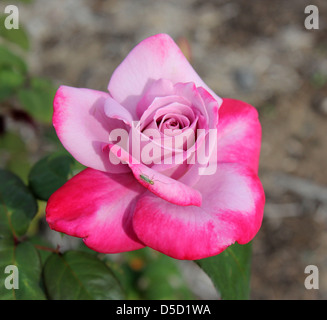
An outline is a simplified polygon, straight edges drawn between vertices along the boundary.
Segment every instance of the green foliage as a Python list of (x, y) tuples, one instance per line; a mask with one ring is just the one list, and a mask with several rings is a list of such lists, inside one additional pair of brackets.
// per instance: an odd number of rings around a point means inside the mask
[(220, 254), (216, 256), (196, 261), (199, 266), (206, 272), (221, 295), (222, 299), (231, 300), (240, 300), (249, 299), (250, 285), (252, 243), (244, 245), (234, 244)]
[[(114, 274), (106, 263), (99, 259), (97, 255), (84, 252), (68, 251), (63, 254), (52, 248), (44, 246), (45, 241), (36, 237), (32, 237), (30, 242), (26, 233), (37, 211), (37, 203), (31, 191), (16, 175), (0, 168), (0, 300), (33, 300), (56, 299), (104, 299), (108, 300), (125, 298), (122, 288)], [(6, 288), (5, 283), (10, 274), (3, 273), (7, 266), (16, 266), (18, 270), (18, 288)], [(46, 158), (50, 163), (59, 159), (58, 165), (54, 166), (59, 171), (61, 164), (64, 170), (67, 163), (60, 161), (60, 156)], [(41, 167), (47, 162), (41, 162)]]
[(36, 249), (29, 242), (20, 243), (18, 238), (25, 234), (29, 225), (36, 213), (37, 209), (37, 204), (31, 192), (17, 176), (7, 171), (0, 169), (0, 268), (1, 274), (5, 270), (6, 266), (12, 265), (17, 267), (19, 271), (19, 290), (5, 288), (5, 279), (0, 276), (0, 300), (43, 299), (46, 297), (40, 287), (41, 268), (39, 255)]
[(108, 263), (118, 277), (126, 291), (128, 299), (164, 300), (194, 299), (194, 298), (183, 277), (181, 268), (179, 268), (176, 260), (149, 248), (146, 248), (136, 251), (125, 253), (122, 261), (119, 265), (110, 260), (110, 254)]
[(31, 192), (18, 177), (8, 171), (0, 169), (0, 214), (2, 219), (12, 231), (13, 235), (20, 236), (25, 234), (31, 221), (37, 212), (37, 203)]
[(70, 155), (60, 154), (54, 154), (46, 157), (37, 162), (32, 168), (29, 175), (29, 184), (31, 189), (34, 193), (38, 199), (44, 200), (48, 200), (51, 195), (67, 181), (69, 174), (71, 174), (74, 161)]
[(44, 79), (40, 78), (32, 78), (28, 87), (22, 88), (18, 91), (18, 99), (23, 108), (37, 121), (44, 123), (51, 123), (52, 119), (52, 111), (53, 113), (52, 105), (54, 97), (56, 91), (53, 86), (50, 82)]
[(18, 56), (18, 55), (14, 54), (11, 50), (7, 49), (4, 45), (0, 45), (0, 70), (5, 69), (11, 69), (16, 71), (22, 74), (26, 74), (27, 72), (27, 66), (23, 59)]
[(0, 138), (0, 161), (6, 166), (4, 167), (20, 177), (24, 182), (28, 182), (27, 181), (28, 174), (31, 166), (28, 159), (28, 154), (26, 146), (24, 142), (18, 134), (12, 132), (6, 131)]
[(11, 265), (18, 267), (18, 288), (7, 289), (4, 284), (4, 279), (0, 280), (0, 300), (45, 300), (46, 297), (41, 287), (41, 276), (42, 268), (40, 258), (38, 253), (34, 246), (28, 242), (21, 243), (16, 246), (13, 244), (5, 246), (1, 246), (2, 242), (0, 240), (0, 257), (2, 252), (7, 252), (1, 260), (0, 258), (0, 270), (4, 270), (6, 266)]
[[(16, 54), (14, 50), (10, 49), (4, 45), (0, 45), (0, 102), (9, 100), (10, 99), (18, 100), (20, 106), (36, 121), (41, 123), (50, 124), (52, 117), (52, 104), (55, 93), (55, 89), (53, 85), (49, 80), (38, 77), (34, 77), (29, 74), (27, 66), (23, 58)], [(29, 43), (28, 36), (23, 26), (20, 26), (20, 28), (7, 30), (6, 28), (0, 28), (0, 36), (4, 41), (15, 45), (26, 50), (29, 48)], [(6, 16), (0, 16), (0, 25), (3, 25)]]
[(53, 254), (47, 259), (44, 270), (44, 275), (45, 283), (49, 297), (55, 300), (117, 300), (123, 298), (123, 292), (117, 280), (112, 272), (106, 264), (93, 255), (85, 252), (69, 251), (61, 255)]
[(24, 81), (24, 76), (16, 71), (14, 70), (3, 69), (1, 70), (0, 71), (0, 81), (1, 85), (0, 90), (0, 102), (5, 100), (11, 96), (23, 85)]
[[(20, 55), (21, 50), (15, 50), (15, 44), (17, 49), (28, 49), (28, 37), (22, 25), (18, 30), (12, 29), (0, 28), (0, 37), (3, 43), (0, 46), (0, 117), (1, 122), (6, 124), (6, 120), (10, 118), (15, 122), (19, 122), (20, 130), (13, 128), (10, 132), (6, 126), (0, 130), (0, 160), (4, 167), (16, 174), (26, 182), (28, 173), (31, 166), (29, 160), (32, 147), (23, 141), (25, 132), (25, 128), (29, 127), (36, 131), (42, 126), (50, 126), (52, 117), (52, 105), (55, 89), (52, 83), (48, 80), (41, 77), (37, 77), (30, 75), (27, 65), (24, 60)], [(0, 16), (0, 26), (4, 20), (6, 16)], [(15, 118), (14, 113), (20, 112), (20, 116)], [(10, 47), (6, 45), (10, 43)], [(28, 1), (22, 1), (27, 3)]]
[[(23, 49), (25, 50), (29, 49), (29, 39), (27, 33), (22, 25), (21, 27), (20, 25), (19, 29), (11, 29), (9, 30), (5, 28), (1, 27), (0, 30), (0, 37), (1, 37), (19, 46)], [(0, 15), (0, 26), (3, 26), (6, 18), (8, 16), (4, 15)]]

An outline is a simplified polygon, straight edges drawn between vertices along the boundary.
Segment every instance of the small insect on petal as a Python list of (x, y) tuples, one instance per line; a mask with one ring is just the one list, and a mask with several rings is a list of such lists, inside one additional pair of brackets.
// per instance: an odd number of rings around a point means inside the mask
[(148, 176), (144, 175), (141, 174), (140, 176), (140, 180), (141, 179), (150, 184), (150, 185), (154, 185), (154, 181), (149, 178)]

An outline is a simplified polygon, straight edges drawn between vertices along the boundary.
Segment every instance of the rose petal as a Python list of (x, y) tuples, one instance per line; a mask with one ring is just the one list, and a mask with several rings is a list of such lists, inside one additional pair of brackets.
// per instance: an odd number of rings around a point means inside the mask
[(57, 133), (58, 137), (63, 145), (73, 156), (78, 161), (84, 165), (98, 170), (121, 173), (129, 171), (128, 167), (122, 165), (116, 166), (112, 166), (108, 160), (108, 154), (103, 147), (108, 143), (109, 136), (109, 132), (114, 129), (122, 126), (121, 120), (109, 119), (104, 113), (103, 107), (105, 102), (109, 97), (108, 93), (87, 89), (83, 89), (64, 86), (61, 86), (56, 93), (54, 100), (53, 124)]
[(196, 112), (197, 115), (201, 114), (205, 120), (205, 123), (208, 124), (210, 119), (209, 120), (209, 116), (207, 108), (195, 84), (191, 82), (187, 82), (189, 83), (179, 83), (175, 84), (174, 88), (175, 90), (175, 94), (184, 97), (192, 106)]
[(107, 117), (120, 120), (122, 121), (129, 126), (131, 126), (133, 121), (133, 118), (129, 111), (127, 110), (117, 102), (113, 99), (110, 97), (108, 98), (107, 98), (104, 104), (104, 111)]
[(106, 173), (91, 169), (86, 169), (72, 178), (62, 187), (55, 192), (49, 199), (46, 210), (46, 219), (52, 229), (73, 236), (83, 238), (86, 245), (97, 252), (112, 253), (134, 250), (144, 247), (135, 234), (132, 225), (132, 218), (135, 202), (138, 196), (146, 191), (135, 179), (131, 173), (118, 175)]
[(158, 34), (144, 40), (134, 48), (114, 72), (108, 85), (108, 89), (114, 99), (127, 108), (131, 114), (136, 114), (136, 109), (138, 102), (155, 80), (164, 79), (171, 80), (174, 84), (178, 82), (194, 82), (196, 86), (203, 87), (210, 92), (217, 101), (221, 104), (221, 99), (207, 86), (194, 70), (171, 37), (165, 34)]
[(261, 142), (261, 126), (258, 117), (258, 112), (254, 107), (244, 102), (232, 99), (223, 99), (223, 103), (219, 111), (218, 138), (217, 137), (218, 162), (235, 162), (247, 165), (256, 172), (258, 172), (259, 161)]
[(116, 145), (110, 145), (110, 150), (117, 157), (128, 164), (138, 182), (150, 191), (159, 197), (164, 199), (172, 203), (182, 206), (201, 206), (202, 197), (200, 192), (177, 181), (159, 173), (140, 163), (123, 149)]
[(137, 105), (136, 112), (139, 119), (141, 118), (144, 113), (156, 98), (160, 97), (164, 97), (173, 95), (174, 91), (173, 84), (171, 81), (164, 79), (160, 79), (158, 80), (153, 82), (152, 84), (145, 93)]
[(141, 196), (136, 205), (133, 220), (134, 230), (143, 243), (150, 247), (176, 259), (197, 260), (218, 254), (236, 241), (242, 244), (249, 242), (255, 235), (260, 227), (263, 215), (264, 195), (261, 184), (257, 176), (250, 170), (235, 164), (222, 164), (215, 175), (207, 177), (196, 185), (203, 194), (202, 207), (183, 207), (172, 204), (148, 193)]
[(203, 193), (204, 201), (202, 207), (205, 211), (212, 213), (222, 221), (232, 225), (236, 236), (235, 240), (240, 244), (244, 244), (251, 241), (260, 228), (262, 222), (265, 199), (264, 190), (256, 172), (245, 166), (235, 163), (218, 163), (216, 174), (208, 176), (203, 176), (194, 187)]
[(216, 129), (218, 124), (218, 118), (219, 120), (218, 111), (220, 107), (220, 106), (210, 93), (203, 88), (202, 87), (198, 88), (196, 88), (201, 97), (203, 101), (207, 111), (208, 117), (208, 127), (211, 129)]
[[(189, 103), (183, 97), (174, 95), (172, 96), (158, 97), (154, 98), (152, 102), (145, 111), (141, 117), (140, 122), (140, 128), (141, 130), (145, 128), (153, 119), (154, 116), (157, 111), (167, 107), (168, 109), (171, 105), (175, 104), (184, 105), (185, 107), (189, 107), (185, 104)], [(194, 112), (191, 109), (192, 113)], [(187, 111), (188, 113), (191, 111)], [(194, 113), (193, 116), (194, 118)]]

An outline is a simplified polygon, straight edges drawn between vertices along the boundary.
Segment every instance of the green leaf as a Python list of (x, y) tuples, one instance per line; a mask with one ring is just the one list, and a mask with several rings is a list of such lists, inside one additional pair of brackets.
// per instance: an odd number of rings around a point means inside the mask
[(185, 283), (183, 282), (183, 278), (176, 264), (175, 260), (169, 257), (162, 254), (158, 254), (150, 263), (146, 265), (142, 275), (144, 279), (148, 280), (148, 285), (146, 289), (145, 296), (146, 299), (154, 300), (187, 299), (191, 299), (193, 298)]
[(31, 80), (31, 87), (38, 90), (43, 90), (49, 92), (55, 93), (56, 91), (51, 81), (48, 79), (43, 78), (39, 77), (33, 77)]
[(10, 171), (18, 176), (25, 182), (29, 181), (27, 178), (31, 167), (26, 146), (24, 142), (18, 134), (8, 131), (7, 131), (2, 135), (0, 137), (0, 162), (3, 162), (4, 168)]
[(9, 228), (12, 234), (17, 237), (25, 234), (31, 221), (37, 212), (37, 203), (32, 193), (17, 176), (6, 170), (0, 169), (0, 237), (2, 236), (1, 232), (7, 233)]
[(23, 73), (23, 74), (27, 72), (27, 66), (25, 62), (18, 56), (9, 50), (4, 46), (0, 45), (0, 69), (9, 68), (17, 71), (18, 72)]
[(25, 80), (24, 76), (23, 76), (19, 73), (13, 70), (9, 70), (3, 69), (4, 70), (0, 70), (0, 85), (1, 83), (0, 90), (0, 102), (3, 101), (15, 93), (15, 91), (23, 85)]
[(220, 292), (222, 299), (229, 300), (240, 300), (249, 299), (250, 287), (251, 260), (252, 246), (253, 244), (249, 243), (245, 245), (234, 244), (218, 255), (213, 257), (195, 261), (208, 275), (219, 292)]
[(35, 164), (32, 168), (29, 175), (29, 185), (31, 189), (38, 199), (44, 200), (48, 200), (52, 193), (53, 193), (63, 185), (67, 181), (68, 177), (71, 172), (74, 161), (72, 157), (68, 155), (57, 154), (53, 154), (42, 159)]
[(122, 290), (117, 280), (107, 265), (95, 256), (84, 252), (72, 251), (68, 251), (62, 255), (53, 254), (48, 258), (44, 267), (44, 278), (45, 284), (49, 297), (54, 300), (118, 300), (123, 298)]
[(39, 254), (42, 266), (44, 264), (47, 259), (47, 258), (53, 253), (48, 250), (44, 249), (47, 248), (52, 249), (52, 244), (46, 240), (44, 239), (39, 235), (35, 235), (35, 236), (29, 238), (29, 242), (32, 243), (37, 250)]
[(21, 89), (18, 93), (18, 98), (21, 104), (26, 111), (36, 120), (40, 122), (47, 123), (51, 123), (52, 111), (50, 108), (52, 99), (48, 96), (46, 92), (38, 91), (31, 89)]
[[(42, 272), (40, 259), (37, 251), (32, 244), (26, 242), (15, 245), (12, 239), (6, 238), (8, 239), (0, 239), (0, 300), (43, 300), (46, 298), (40, 286), (41, 276), (41, 272)], [(18, 276), (18, 289), (10, 288), (6, 288), (5, 283), (7, 277), (12, 277), (14, 276)], [(8, 274), (4, 273), (7, 266), (16, 266), (18, 273), (10, 272)]]
[(30, 84), (30, 88), (25, 88), (18, 91), (18, 98), (21, 104), (26, 111), (35, 119), (40, 122), (48, 124), (52, 122), (53, 106), (53, 101), (55, 94), (56, 90), (48, 80), (39, 78), (33, 78)]
[(3, 135), (0, 136), (0, 149), (4, 149), (1, 152), (9, 151), (11, 153), (17, 153), (21, 151), (26, 151), (26, 147), (24, 142), (19, 135), (10, 131), (6, 131)]
[(27, 33), (24, 28), (20, 25), (19, 24), (19, 29), (9, 29), (9, 30), (1, 26), (4, 26), (7, 15), (1, 15), (0, 18), (0, 27), (1, 25), (0, 32), (0, 36), (10, 42), (14, 43), (18, 45), (22, 48), (26, 50), (29, 49), (29, 39)]
[[(10, 172), (0, 169), (0, 300), (20, 300), (45, 299), (45, 296), (40, 287), (41, 269), (40, 258), (35, 248), (29, 243), (21, 243), (17, 245), (17, 237), (23, 235), (27, 230), (32, 219), (37, 211), (37, 203), (29, 189), (23, 183), (19, 178)], [(10, 265), (18, 268), (19, 289), (7, 289), (5, 285), (6, 278), (12, 276), (12, 274), (5, 274), (5, 268)]]
[(2, 83), (2, 86), (6, 86), (6, 87), (15, 89), (21, 86), (24, 82), (24, 77), (19, 73), (12, 70), (1, 70), (0, 73), (0, 83)]

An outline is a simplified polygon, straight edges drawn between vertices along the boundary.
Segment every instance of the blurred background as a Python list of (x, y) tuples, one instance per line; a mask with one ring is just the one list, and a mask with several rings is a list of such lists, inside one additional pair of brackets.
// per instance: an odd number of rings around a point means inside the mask
[[(44, 156), (61, 149), (51, 124), (52, 100), (57, 87), (61, 84), (78, 87), (85, 87), (105, 91), (112, 72), (135, 45), (148, 36), (163, 32), (173, 37), (204, 81), (220, 96), (243, 100), (255, 106), (258, 110), (263, 131), (260, 173), (267, 199), (263, 224), (253, 243), (251, 299), (327, 299), (327, 4), (326, 0), (273, 0), (269, 1), (183, 0), (176, 1), (116, 0), (27, 0), (23, 1), (1, 1), (0, 14), (7, 4), (15, 4), (19, 9), (21, 29), (7, 32), (0, 18), (0, 167), (10, 169), (26, 181), (31, 166)], [(209, 281), (197, 266), (187, 262), (179, 262), (147, 249), (107, 258), (122, 265), (124, 281), (131, 287), (130, 298), (155, 299), (218, 298)], [(305, 275), (304, 270), (307, 265), (316, 265), (319, 269), (319, 290), (307, 290), (304, 285)], [(319, 30), (305, 30), (305, 7), (310, 4), (319, 7)], [(79, 245), (79, 240), (51, 233), (46, 225), (40, 226), (52, 243), (70, 247)], [(38, 218), (43, 219), (45, 205), (41, 203)]]

